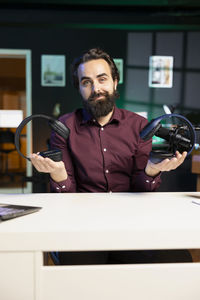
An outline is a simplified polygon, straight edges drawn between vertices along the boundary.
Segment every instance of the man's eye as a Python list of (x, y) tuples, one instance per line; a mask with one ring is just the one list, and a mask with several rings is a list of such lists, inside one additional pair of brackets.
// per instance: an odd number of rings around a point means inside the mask
[(107, 78), (103, 77), (98, 80), (102, 83), (106, 81), (106, 79)]
[(82, 82), (83, 87), (84, 86), (87, 86), (91, 84), (92, 83), (88, 80), (86, 80)]

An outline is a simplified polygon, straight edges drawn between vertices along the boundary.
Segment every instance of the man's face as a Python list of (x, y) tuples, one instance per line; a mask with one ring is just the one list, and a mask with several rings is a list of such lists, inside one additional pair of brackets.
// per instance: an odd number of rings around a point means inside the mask
[(86, 109), (96, 118), (107, 115), (113, 109), (114, 103), (115, 93), (117, 86), (117, 80), (113, 81), (111, 73), (110, 67), (107, 62), (103, 59), (99, 59), (95, 60), (92, 60), (88, 62), (82, 64), (78, 67), (79, 89), (81, 95), (83, 99), (83, 103)]

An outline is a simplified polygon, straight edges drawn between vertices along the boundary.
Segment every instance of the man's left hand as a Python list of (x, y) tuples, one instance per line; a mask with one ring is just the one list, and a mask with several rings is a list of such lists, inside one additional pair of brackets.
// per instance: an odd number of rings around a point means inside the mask
[(183, 163), (187, 155), (187, 152), (183, 152), (181, 155), (178, 151), (176, 151), (175, 155), (176, 156), (170, 159), (165, 159), (162, 161), (158, 163), (153, 163), (149, 160), (145, 169), (145, 173), (149, 176), (154, 177), (158, 175), (161, 172), (174, 170)]

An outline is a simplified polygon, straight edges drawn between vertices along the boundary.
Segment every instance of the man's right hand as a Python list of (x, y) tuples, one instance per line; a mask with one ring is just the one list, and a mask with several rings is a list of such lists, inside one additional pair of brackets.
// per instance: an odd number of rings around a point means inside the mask
[(36, 169), (36, 170), (40, 172), (49, 173), (52, 179), (56, 182), (60, 182), (66, 180), (68, 176), (66, 171), (65, 166), (63, 161), (56, 162), (46, 157), (42, 157), (41, 155), (33, 153), (33, 154), (30, 155), (30, 159), (33, 165)]

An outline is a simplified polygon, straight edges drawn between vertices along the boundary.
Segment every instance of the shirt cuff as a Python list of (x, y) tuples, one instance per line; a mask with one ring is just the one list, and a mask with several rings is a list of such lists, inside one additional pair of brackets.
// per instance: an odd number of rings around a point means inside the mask
[(51, 190), (52, 192), (61, 193), (69, 192), (70, 187), (71, 183), (69, 176), (68, 177), (66, 180), (59, 182), (55, 182), (50, 176), (50, 182)]
[(156, 190), (160, 185), (161, 181), (161, 174), (160, 172), (157, 176), (153, 177), (146, 175), (145, 171), (141, 171), (141, 172), (137, 174), (137, 176), (133, 178), (133, 182), (132, 191), (137, 192), (152, 192)]
[(154, 177), (153, 177), (146, 175), (145, 171), (144, 173), (144, 178), (143, 178), (144, 180), (145, 190), (149, 190), (152, 191), (156, 189), (160, 185), (161, 181), (161, 172), (157, 175)]

